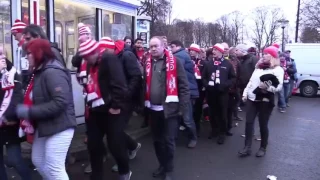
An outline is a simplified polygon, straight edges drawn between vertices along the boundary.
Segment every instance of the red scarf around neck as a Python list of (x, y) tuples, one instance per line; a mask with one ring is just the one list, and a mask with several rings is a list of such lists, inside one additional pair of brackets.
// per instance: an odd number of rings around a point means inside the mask
[(87, 61), (83, 59), (81, 63), (78, 75), (78, 81), (80, 85), (85, 85), (87, 82)]
[(100, 89), (98, 78), (99, 72), (99, 64), (101, 60), (102, 54), (103, 54), (105, 49), (101, 49), (101, 50), (99, 54), (98, 61), (96, 65), (90, 67), (89, 75), (88, 76), (88, 80), (86, 88), (87, 90), (87, 102), (91, 103), (91, 107), (94, 108), (105, 104), (104, 99), (103, 101), (102, 95)]
[(194, 67), (195, 75), (196, 79), (201, 79), (202, 77), (201, 78), (201, 73), (199, 68), (200, 62), (202, 60), (197, 60), (199, 61), (194, 61)]
[(280, 60), (281, 66), (284, 70), (285, 74), (284, 72), (284, 83), (288, 83), (290, 78), (290, 77), (287, 72), (287, 61), (285, 60), (281, 61)]
[[(34, 130), (35, 132), (33, 125), (31, 121), (26, 119), (22, 119), (20, 122), (20, 127), (23, 132), (24, 133), (25, 133), (27, 140), (27, 142), (31, 143), (33, 142), (34, 134)], [(32, 94), (34, 82), (34, 76), (33, 74), (30, 80), (29, 85), (28, 85), (25, 93), (24, 98), (23, 104), (28, 106), (32, 106), (33, 105)], [(19, 133), (20, 135), (20, 132)]]
[[(167, 96), (165, 101), (166, 103), (173, 102), (179, 102), (178, 94), (177, 81), (177, 74), (176, 59), (171, 52), (165, 49), (164, 54), (166, 58), (166, 92)], [(152, 61), (150, 56), (146, 61), (146, 89), (145, 100), (145, 104), (146, 108), (151, 106), (150, 99), (151, 81), (152, 77), (151, 60)]]

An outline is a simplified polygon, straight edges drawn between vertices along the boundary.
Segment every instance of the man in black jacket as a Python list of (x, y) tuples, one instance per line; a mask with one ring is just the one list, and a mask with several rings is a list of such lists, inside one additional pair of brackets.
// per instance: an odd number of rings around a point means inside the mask
[(80, 44), (79, 53), (91, 66), (88, 74), (87, 93), (87, 100), (90, 107), (89, 114), (89, 119), (87, 123), (88, 137), (88, 147), (92, 169), (91, 180), (100, 180), (104, 179), (103, 172), (103, 152), (101, 145), (104, 135), (106, 134), (110, 151), (117, 163), (119, 170), (119, 180), (130, 180), (131, 174), (132, 174), (129, 168), (128, 150), (126, 140), (126, 135), (124, 131), (127, 123), (127, 119), (128, 115), (126, 111), (131, 100), (130, 95), (128, 92), (128, 84), (127, 82), (123, 64), (116, 55), (102, 50), (99, 45), (95, 40), (88, 40)]
[(151, 124), (151, 128), (153, 135), (154, 146), (157, 158), (159, 162), (160, 166), (153, 174), (154, 177), (164, 176), (164, 180), (172, 180), (173, 163), (175, 148), (175, 140), (179, 122), (179, 116), (184, 118), (189, 116), (188, 111), (188, 105), (190, 102), (190, 92), (187, 77), (184, 68), (180, 61), (175, 58), (171, 52), (165, 49), (164, 40), (160, 37), (153, 37), (150, 41), (150, 45), (151, 57), (146, 60), (144, 80), (146, 89), (145, 96), (145, 106), (150, 109)]
[(217, 44), (213, 46), (213, 60), (207, 62), (203, 69), (202, 76), (203, 84), (206, 90), (207, 96), (207, 101), (209, 106), (210, 112), (210, 121), (212, 129), (212, 134), (216, 133), (219, 135), (217, 141), (218, 144), (224, 144), (225, 138), (226, 133), (227, 135), (227, 117), (228, 99), (228, 95), (229, 89), (235, 81), (235, 73), (231, 63), (223, 58), (224, 48), (222, 44)]

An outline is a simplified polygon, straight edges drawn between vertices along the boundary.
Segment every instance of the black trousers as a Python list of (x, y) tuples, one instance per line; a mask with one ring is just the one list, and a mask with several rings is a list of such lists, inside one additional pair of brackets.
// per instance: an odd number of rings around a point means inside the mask
[(173, 163), (176, 145), (175, 140), (177, 131), (177, 127), (179, 124), (179, 117), (175, 117), (167, 118), (164, 117), (164, 112), (162, 111), (156, 111), (150, 110), (150, 117), (152, 117), (151, 121), (150, 122), (155, 152), (160, 166), (164, 168), (166, 172), (172, 172), (174, 168), (174, 161)]
[(203, 112), (203, 104), (205, 96), (205, 91), (201, 91), (200, 89), (199, 94), (199, 98), (196, 99), (193, 107), (193, 117), (195, 122), (197, 133), (201, 132), (200, 131), (200, 123)]
[(247, 106), (246, 113), (246, 117), (245, 136), (246, 134), (245, 141), (245, 146), (250, 146), (251, 148), (254, 131), (254, 124), (256, 116), (258, 116), (261, 138), (261, 146), (262, 148), (266, 148), (268, 143), (269, 132), (268, 125), (269, 119), (272, 112), (274, 106), (272, 104), (271, 106), (269, 102), (256, 102), (249, 100), (246, 103), (246, 108)]
[(120, 114), (114, 115), (107, 112), (97, 112), (91, 111), (89, 117), (87, 124), (88, 142), (88, 147), (92, 169), (91, 180), (104, 180), (103, 159), (104, 154), (101, 145), (105, 134), (107, 137), (108, 146), (111, 153), (115, 159), (119, 169), (119, 174), (127, 174), (129, 171), (128, 146), (128, 138), (130, 138), (124, 131), (126, 126), (128, 117), (130, 117), (129, 112), (121, 112)]
[(227, 115), (228, 111), (228, 100), (229, 96), (228, 93), (223, 93), (215, 91), (211, 92), (208, 92), (207, 95), (207, 100), (209, 108), (209, 112), (211, 128), (212, 128), (212, 133), (217, 133), (220, 135), (225, 135), (228, 129), (227, 126), (228, 119)]
[[(228, 103), (227, 120), (227, 129), (229, 132), (232, 128), (233, 122), (233, 116), (236, 110), (237, 113), (237, 102), (236, 95), (237, 97), (236, 93), (229, 93)], [(234, 117), (236, 117), (235, 115)]]
[(235, 104), (234, 107), (235, 107), (233, 111), (233, 117), (238, 117), (238, 108), (240, 104), (240, 103), (242, 100), (242, 94), (240, 94), (240, 90), (238, 89), (237, 89), (234, 95)]

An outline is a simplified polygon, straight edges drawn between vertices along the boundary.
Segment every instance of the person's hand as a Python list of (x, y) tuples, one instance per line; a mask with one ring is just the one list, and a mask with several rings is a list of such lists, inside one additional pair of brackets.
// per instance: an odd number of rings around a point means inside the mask
[(247, 96), (243, 96), (242, 99), (243, 102), (246, 102), (247, 100)]
[(120, 111), (120, 109), (116, 109), (110, 108), (109, 111), (110, 114), (115, 114), (113, 115), (117, 114), (120, 114), (121, 109)]
[(29, 119), (29, 107), (23, 104), (19, 104), (18, 106), (17, 104), (16, 113), (17, 114), (18, 118), (23, 119)]

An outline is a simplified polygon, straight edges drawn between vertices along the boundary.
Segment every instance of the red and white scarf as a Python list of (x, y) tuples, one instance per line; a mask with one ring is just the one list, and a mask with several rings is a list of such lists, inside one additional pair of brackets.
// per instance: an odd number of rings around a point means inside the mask
[(281, 62), (281, 66), (284, 70), (284, 83), (288, 83), (290, 79), (290, 77), (288, 73), (287, 72), (287, 62), (288, 61), (284, 60), (279, 61)]
[(196, 79), (201, 79), (202, 77), (201, 78), (201, 73), (199, 67), (201, 59), (200, 61), (199, 59), (197, 64), (195, 60), (194, 63), (194, 67), (195, 75)]
[[(165, 101), (166, 103), (173, 102), (179, 102), (178, 94), (177, 79), (177, 74), (176, 59), (171, 52), (165, 49), (164, 52), (166, 59), (166, 90), (167, 96)], [(147, 107), (151, 107), (150, 98), (151, 81), (152, 77), (151, 61), (151, 57), (150, 56), (146, 61), (146, 87), (145, 102), (145, 106)]]
[[(31, 143), (33, 142), (34, 134), (35, 130), (31, 121), (32, 120), (25, 119), (23, 119), (20, 121), (19, 136), (20, 137), (26, 136), (27, 140), (27, 142)], [(28, 85), (25, 93), (24, 98), (23, 104), (29, 106), (29, 107), (33, 105), (32, 93), (33, 89), (34, 81), (34, 76), (33, 74)]]
[(83, 85), (87, 83), (87, 61), (86, 61), (83, 59), (81, 63), (80, 70), (79, 68), (79, 73), (77, 74), (78, 80), (80, 85)]
[(91, 103), (91, 107), (94, 108), (105, 104), (101, 93), (98, 79), (99, 71), (99, 62), (101, 61), (101, 57), (105, 49), (104, 49), (100, 51), (99, 59), (98, 60), (98, 64), (90, 67), (90, 71), (88, 77), (88, 81), (86, 86), (87, 92), (87, 102), (90, 103)]
[(14, 77), (16, 73), (16, 70), (13, 66), (10, 71), (4, 71), (4, 73), (2, 75), (1, 81), (1, 85), (2, 91), (5, 91), (2, 103), (1, 102), (0, 113), (0, 127), (4, 125), (3, 122), (3, 116), (10, 104), (12, 97), (15, 85), (14, 83), (15, 83)]

